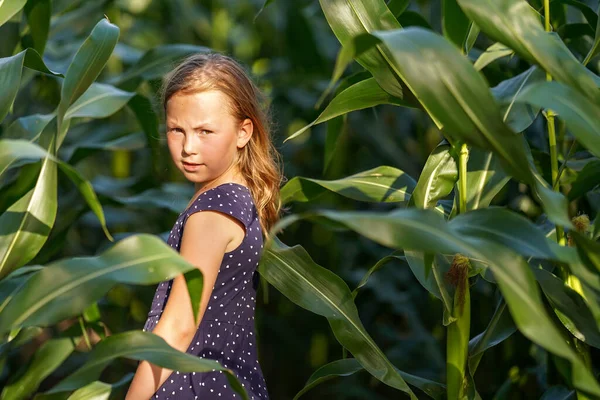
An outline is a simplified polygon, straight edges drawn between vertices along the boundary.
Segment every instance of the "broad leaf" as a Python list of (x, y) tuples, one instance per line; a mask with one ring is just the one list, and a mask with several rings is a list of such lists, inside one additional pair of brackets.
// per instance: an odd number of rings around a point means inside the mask
[[(99, 381), (95, 381), (77, 390), (70, 395), (67, 400), (109, 400), (110, 396), (114, 389), (118, 389), (131, 381), (133, 374), (129, 373), (116, 383), (109, 384)], [(44, 400), (45, 398), (43, 394), (40, 400)], [(52, 396), (51, 394), (46, 396)]]
[[(600, 53), (600, 18), (596, 17), (597, 21), (596, 22), (595, 35), (593, 45), (590, 49), (583, 62), (583, 65), (587, 65), (588, 62), (593, 58)], [(598, 10), (598, 14), (600, 14), (600, 6), (599, 4)], [(591, 15), (597, 15), (592, 12)]]
[(580, 340), (596, 348), (600, 348), (600, 332), (592, 314), (581, 295), (567, 285), (560, 279), (553, 274), (539, 267), (533, 269), (535, 276), (551, 305), (567, 329), (576, 337)]
[(459, 215), (449, 222), (449, 226), (455, 231), (465, 235), (499, 243), (510, 248), (523, 256), (569, 262), (574, 259), (575, 254), (574, 249), (561, 246), (546, 237), (545, 233), (526, 218), (505, 208), (490, 207)]
[(582, 170), (578, 173), (576, 178), (572, 185), (568, 195), (569, 200), (574, 200), (585, 195), (589, 191), (600, 184), (600, 160), (595, 159), (585, 165)]
[(80, 314), (92, 303), (98, 300), (112, 287), (117, 283), (142, 284), (154, 284), (171, 278), (194, 268), (173, 249), (155, 236), (144, 234), (140, 234), (123, 239), (99, 256), (65, 259), (53, 262), (29, 278), (5, 304), (0, 315), (0, 333), (4, 333), (18, 327), (27, 326), (47, 326), (69, 317)]
[(393, 57), (395, 66), (400, 76), (410, 87), (426, 110), (446, 135), (456, 140), (461, 140), (486, 150), (492, 151), (500, 157), (504, 170), (513, 176), (533, 186), (543, 202), (547, 214), (555, 223), (571, 227), (571, 223), (567, 213), (567, 203), (564, 197), (548, 188), (546, 184), (530, 166), (521, 139), (506, 125), (483, 77), (473, 68), (472, 64), (451, 45), (440, 36), (430, 31), (413, 27), (400, 30), (373, 33), (383, 41)]
[(324, 152), (323, 175), (325, 175), (330, 166), (335, 154), (343, 140), (344, 136), (348, 129), (348, 113), (330, 120), (327, 125), (326, 138)]
[[(437, 146), (429, 156), (419, 178), (409, 205), (413, 205), (420, 209), (435, 208), (440, 200), (449, 195), (453, 189), (458, 178), (458, 170), (456, 162), (451, 152), (453, 148), (445, 141)], [(449, 267), (449, 263), (442, 257), (411, 250), (406, 250), (405, 255), (412, 272), (422, 286), (432, 294), (441, 300), (443, 305), (443, 323), (445, 327), (456, 320), (452, 315), (453, 301), (449, 288), (443, 278)]]
[(36, 391), (41, 382), (57, 368), (61, 365), (66, 358), (73, 352), (75, 345), (73, 338), (67, 337), (65, 338), (51, 339), (45, 342), (35, 353), (25, 373), (16, 379), (12, 380), (5, 386), (2, 392), (2, 400), (21, 399), (26, 398)]
[(491, 152), (486, 152), (476, 148), (469, 149), (469, 157), (467, 165), (467, 210), (471, 210), (488, 207), (494, 198), (510, 179), (503, 170), (496, 156)]
[(96, 25), (88, 37), (84, 42), (75, 55), (67, 71), (62, 85), (61, 96), (61, 100), (57, 109), (57, 116), (58, 136), (56, 146), (58, 149), (63, 141), (68, 128), (68, 120), (66, 116), (68, 110), (87, 90), (92, 84), (101, 72), (113, 51), (119, 37), (119, 28), (111, 23), (106, 19), (102, 19)]
[(481, 70), (491, 63), (500, 58), (512, 55), (515, 52), (501, 43), (497, 42), (489, 46), (479, 57), (474, 64), (474, 68), (477, 70)]
[(146, 52), (135, 64), (122, 74), (109, 80), (108, 83), (129, 91), (135, 91), (139, 84), (144, 80), (149, 80), (159, 78), (163, 76), (167, 73), (183, 58), (192, 54), (209, 52), (211, 50), (206, 47), (183, 44), (171, 44), (169, 45), (157, 46)]
[(298, 136), (310, 128), (314, 125), (324, 122), (336, 117), (350, 112), (372, 107), (383, 104), (405, 105), (402, 100), (392, 96), (383, 90), (378, 84), (374, 78), (369, 78), (353, 85), (338, 94), (328, 105), (316, 120), (291, 135), (284, 140), (285, 142)]
[(498, 102), (503, 116), (503, 120), (514, 132), (522, 132), (531, 125), (539, 114), (540, 107), (521, 102), (516, 101), (524, 89), (534, 84), (545, 80), (545, 76), (544, 72), (535, 66), (534, 66), (514, 77), (506, 80), (491, 89), (492, 93)]
[(486, 350), (500, 343), (513, 334), (517, 330), (507, 308), (506, 302), (502, 299), (496, 308), (492, 318), (483, 332), (472, 338), (469, 342), (469, 373), (474, 376), (483, 355)]
[(414, 179), (397, 168), (382, 166), (343, 178), (331, 181), (299, 177), (295, 177), (288, 181), (281, 189), (281, 197), (284, 204), (293, 201), (311, 201), (328, 191), (359, 201), (374, 202), (400, 202), (405, 201), (410, 197), (415, 185)]
[[(113, 241), (106, 225), (106, 221), (102, 207), (89, 181), (83, 178), (78, 171), (68, 164), (52, 156), (38, 145), (22, 140), (0, 140), (0, 175), (10, 167), (28, 162), (34, 162), (45, 157), (58, 163), (58, 165), (63, 172), (76, 186), (91, 209), (98, 218), (108, 239)], [(0, 220), (4, 217), (0, 215)], [(11, 226), (16, 229), (16, 225)]]
[(465, 14), (479, 26), (485, 34), (493, 40), (500, 42), (511, 48), (518, 54), (533, 64), (538, 64), (555, 79), (579, 91), (597, 104), (600, 103), (600, 92), (595, 84), (590, 72), (578, 61), (556, 34), (545, 32), (537, 14), (525, 0), (505, 0), (499, 1), (485, 0), (457, 0)]
[(98, 83), (92, 83), (90, 86), (77, 101), (72, 104), (66, 112), (64, 118), (66, 119), (79, 117), (100, 118), (104, 118), (113, 114), (127, 104), (131, 98), (135, 95), (135, 93), (127, 92), (110, 85)]
[(558, 117), (566, 122), (568, 128), (579, 141), (592, 153), (600, 158), (600, 127), (598, 124), (598, 119), (600, 115), (600, 100), (596, 105), (587, 98), (571, 88), (558, 82), (546, 82), (535, 84), (526, 88), (517, 97), (517, 101), (529, 103), (542, 108), (550, 109), (558, 113)]
[(23, 8), (28, 0), (5, 0), (0, 3), (0, 26), (7, 22), (9, 20)]
[(353, 299), (355, 299), (358, 293), (367, 283), (371, 275), (379, 270), (383, 266), (391, 261), (398, 260), (406, 262), (406, 258), (398, 254), (393, 254), (380, 259), (377, 263), (371, 267), (363, 277), (357, 286), (352, 292)]
[(413, 197), (411, 203), (417, 207), (422, 209), (435, 207), (438, 201), (449, 195), (452, 191), (458, 179), (458, 170), (457, 165), (451, 153), (451, 146), (446, 143), (440, 143), (432, 152), (429, 156), (422, 171), (416, 186), (413, 192)]
[[(0, 85), (3, 89), (0, 95), (0, 122), (6, 117), (14, 101), (20, 86), (22, 70), (24, 65), (25, 66), (43, 73), (59, 76), (63, 75), (49, 70), (42, 60), (39, 54), (32, 48), (28, 48), (13, 56), (0, 59)], [(6, 7), (6, 2), (4, 5), (0, 5), (0, 14), (2, 10), (2, 7)]]
[(337, 377), (341, 377), (348, 376), (363, 370), (363, 368), (357, 360), (353, 358), (347, 358), (334, 361), (323, 366), (318, 369), (311, 375), (303, 388), (295, 395), (293, 400), (297, 400), (308, 391), (322, 383)]
[(161, 151), (161, 136), (158, 129), (159, 120), (151, 102), (148, 98), (137, 93), (129, 102), (128, 106), (135, 115), (146, 136), (146, 141), (151, 150), (153, 171), (153, 176), (159, 179), (164, 176), (166, 168), (166, 159)]
[[(341, 212), (325, 211), (308, 213), (303, 216), (295, 216), (283, 219), (273, 228), (274, 232), (303, 217), (309, 217), (341, 224), (380, 244), (397, 249), (453, 254), (458, 253), (487, 263), (492, 271), (506, 301), (517, 326), (524, 336), (554, 354), (568, 360), (571, 366), (568, 378), (578, 390), (600, 397), (600, 386), (586, 365), (563, 339), (561, 334), (547, 314), (532, 272), (523, 258), (509, 248), (495, 241), (496, 234), (490, 238), (482, 237), (478, 232), (474, 235), (466, 234), (455, 228), (452, 224), (458, 217), (448, 223), (438, 214), (430, 210), (399, 209), (388, 213), (358, 212)], [(485, 211), (485, 209), (460, 215), (467, 216)]]
[(136, 360), (146, 360), (156, 365), (181, 372), (208, 372), (214, 370), (223, 371), (226, 375), (230, 385), (242, 398), (248, 400), (247, 394), (235, 375), (233, 371), (220, 365), (217, 361), (206, 359), (178, 351), (167, 344), (163, 338), (149, 332), (137, 331), (130, 331), (109, 336), (98, 343), (90, 353), (86, 363), (59, 383), (46, 393), (50, 394), (80, 388), (98, 379), (102, 371), (115, 359), (119, 357), (124, 357)]
[[(343, 47), (351, 47), (354, 39), (359, 36), (377, 30), (397, 29), (402, 27), (387, 7), (383, 0), (373, 0), (368, 3), (358, 0), (320, 0), (321, 7), (331, 28)], [(386, 55), (376, 46), (356, 57), (356, 61), (371, 73), (378, 84), (392, 96), (407, 101), (409, 93), (395, 77), (394, 71), (386, 61)]]
[(442, 28), (443, 34), (446, 38), (460, 49), (463, 49), (465, 41), (469, 32), (470, 22), (458, 5), (456, 0), (442, 0)]
[[(15, 269), (24, 265), (35, 257), (46, 241), (54, 223), (57, 211), (57, 178), (56, 163), (49, 153), (45, 153), (42, 159), (39, 174), (35, 186), (22, 197), (10, 206), (0, 217), (0, 279)], [(14, 160), (15, 152), (9, 150), (7, 157), (0, 157), (5, 166)], [(53, 132), (49, 147), (54, 143)], [(6, 169), (0, 167), (0, 171)]]
[(32, 46), (39, 54), (43, 54), (48, 36), (52, 11), (51, 0), (36, 0), (34, 1), (28, 1), (25, 7), (25, 11), (30, 31), (29, 35), (31, 38)]
[(193, 188), (182, 183), (166, 183), (159, 187), (146, 190), (139, 194), (133, 195), (115, 195), (112, 191), (112, 185), (106, 185), (107, 181), (101, 181), (102, 183), (95, 188), (98, 192), (128, 206), (143, 208), (151, 208), (160, 207), (170, 210), (179, 214), (185, 207), (193, 193)]
[(316, 264), (301, 246), (288, 247), (276, 239), (268, 242), (259, 265), (259, 272), (267, 281), (293, 302), (310, 311), (327, 318), (335, 336), (342, 346), (349, 350), (366, 370), (384, 383), (410, 395), (411, 399), (416, 399), (416, 397), (393, 365), (365, 330), (360, 319), (349, 288), (341, 278), (330, 271)]
[(55, 112), (50, 114), (34, 114), (29, 116), (21, 117), (13, 121), (8, 128), (3, 138), (8, 139), (16, 139), (27, 140), (33, 142), (37, 142), (42, 132), (46, 127), (56, 116)]

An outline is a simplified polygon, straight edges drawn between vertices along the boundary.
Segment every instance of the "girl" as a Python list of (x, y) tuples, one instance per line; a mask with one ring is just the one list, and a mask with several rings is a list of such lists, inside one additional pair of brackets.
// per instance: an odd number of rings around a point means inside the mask
[[(269, 396), (257, 355), (254, 325), (254, 316), (258, 278), (256, 270), (263, 247), (263, 236), (278, 219), (280, 208), (279, 187), (282, 181), (279, 156), (270, 139), (268, 120), (260, 105), (261, 93), (236, 61), (224, 55), (213, 53), (193, 55), (186, 59), (165, 78), (162, 90), (162, 105), (166, 115), (166, 132), (168, 147), (174, 163), (187, 179), (195, 184), (195, 195), (176, 221), (167, 242), (190, 262), (198, 267), (203, 275), (203, 288), (197, 326), (194, 321), (191, 303), (183, 274), (158, 285), (144, 329), (164, 338), (167, 343), (178, 350), (216, 361), (234, 371), (251, 399), (267, 400)], [(174, 371), (141, 361), (128, 391), (127, 400), (168, 399), (187, 400), (240, 399), (230, 388), (225, 375), (219, 371), (196, 373)]]

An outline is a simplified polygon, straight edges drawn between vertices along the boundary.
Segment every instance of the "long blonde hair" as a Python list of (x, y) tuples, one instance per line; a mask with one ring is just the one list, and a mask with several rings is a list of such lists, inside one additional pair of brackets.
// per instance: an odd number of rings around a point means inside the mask
[(186, 58), (164, 78), (161, 90), (161, 104), (166, 113), (166, 103), (177, 92), (190, 93), (217, 89), (229, 98), (232, 115), (240, 121), (249, 118), (255, 127), (250, 140), (242, 149), (238, 149), (239, 168), (247, 183), (255, 202), (263, 232), (267, 239), (270, 228), (277, 222), (281, 210), (280, 187), (283, 180), (281, 157), (273, 145), (271, 137), (271, 120), (265, 97), (240, 64), (231, 57), (218, 53), (197, 53)]

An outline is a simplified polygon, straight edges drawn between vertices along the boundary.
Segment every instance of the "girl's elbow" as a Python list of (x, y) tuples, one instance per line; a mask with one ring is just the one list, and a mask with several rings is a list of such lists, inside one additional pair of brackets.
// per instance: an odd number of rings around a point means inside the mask
[(186, 343), (191, 341), (194, 337), (196, 333), (197, 329), (197, 327), (193, 325), (187, 325), (185, 326), (181, 326), (177, 328), (175, 334), (177, 335), (178, 339)]
[(160, 336), (171, 346), (178, 349), (184, 348), (182, 351), (185, 351), (184, 345), (186, 346), (194, 338), (196, 331), (196, 327), (184, 321), (179, 320), (167, 321), (165, 320), (157, 325), (153, 333), (154, 333)]

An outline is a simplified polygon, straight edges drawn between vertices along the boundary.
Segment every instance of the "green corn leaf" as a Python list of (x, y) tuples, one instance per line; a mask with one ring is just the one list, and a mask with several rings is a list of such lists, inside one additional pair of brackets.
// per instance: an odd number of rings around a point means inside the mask
[(42, 60), (38, 52), (32, 48), (28, 48), (13, 56), (0, 59), (0, 85), (3, 89), (0, 95), (0, 122), (6, 117), (14, 101), (20, 86), (22, 70), (24, 66), (36, 70), (40, 72), (57, 76), (63, 76), (60, 74), (49, 70)]
[(363, 370), (363, 368), (357, 360), (353, 358), (347, 358), (334, 361), (323, 366), (316, 370), (310, 377), (303, 388), (294, 396), (293, 400), (296, 400), (311, 389), (321, 384), (322, 383), (341, 376), (342, 377), (351, 375)]
[(220, 365), (217, 361), (206, 359), (178, 351), (167, 344), (163, 338), (149, 332), (137, 331), (128, 331), (128, 332), (111, 335), (99, 342), (90, 353), (86, 363), (59, 383), (46, 393), (51, 394), (80, 388), (98, 379), (102, 371), (115, 359), (119, 357), (124, 357), (136, 360), (146, 360), (156, 365), (181, 372), (208, 372), (214, 369), (225, 373), (231, 387), (244, 399), (249, 400), (248, 395), (236, 377), (233, 371)]
[(298, 136), (310, 128), (314, 125), (324, 122), (336, 117), (350, 112), (372, 107), (382, 104), (406, 105), (401, 99), (392, 96), (383, 90), (373, 77), (354, 84), (338, 94), (328, 105), (316, 120), (284, 139), (284, 143)]
[[(54, 223), (57, 211), (57, 176), (56, 163), (49, 153), (43, 153), (39, 174), (35, 186), (8, 208), (0, 217), (0, 279), (12, 271), (24, 265), (35, 257), (46, 241)], [(20, 157), (22, 148), (16, 150), (11, 146), (5, 154), (6, 148), (4, 145), (0, 158), (0, 171), (4, 171), (15, 160), (15, 152)], [(36, 149), (34, 156), (39, 155), (40, 150)], [(51, 139), (49, 146), (53, 145), (54, 139)], [(32, 154), (25, 155), (31, 159)]]
[(581, 295), (569, 287), (560, 279), (553, 274), (539, 267), (533, 269), (535, 275), (546, 297), (565, 326), (575, 337), (593, 347), (600, 348), (600, 332), (592, 314)]
[(578, 140), (592, 153), (600, 158), (600, 128), (597, 122), (600, 115), (600, 102), (595, 104), (578, 92), (571, 88), (558, 82), (544, 82), (534, 84), (526, 88), (518, 95), (516, 100), (520, 102), (526, 102), (541, 108), (550, 109), (557, 113), (559, 118), (565, 121), (569, 129)]
[(57, 109), (57, 130), (58, 134), (56, 146), (58, 148), (62, 143), (68, 129), (69, 122), (66, 116), (68, 110), (88, 89), (99, 75), (111, 55), (119, 37), (119, 28), (102, 18), (96, 25), (90, 34), (76, 53), (65, 75), (61, 91), (61, 99)]
[[(22, 140), (0, 140), (0, 175), (9, 168), (19, 162), (30, 161), (36, 161), (45, 157), (56, 163), (63, 172), (76, 186), (85, 200), (100, 222), (106, 235), (109, 240), (114, 241), (108, 230), (103, 210), (90, 182), (82, 177), (78, 171), (68, 164), (52, 156), (39, 146), (33, 143)], [(6, 226), (6, 229), (17, 229), (16, 220), (11, 220), (13, 222)], [(30, 218), (26, 214), (22, 218)], [(4, 218), (3, 214), (0, 219)]]
[(469, 342), (469, 372), (473, 378), (483, 355), (485, 351), (492, 347), (497, 345), (512, 335), (517, 330), (507, 307), (506, 302), (502, 299), (498, 304), (492, 318), (483, 332), (473, 337)]
[(37, 390), (41, 382), (57, 368), (73, 352), (75, 345), (74, 339), (69, 337), (64, 338), (52, 339), (45, 342), (35, 353), (24, 374), (8, 383), (2, 391), (2, 399), (7, 400), (22, 399), (27, 397)]
[[(388, 8), (383, 0), (373, 0), (368, 3), (357, 0), (320, 0), (321, 7), (331, 28), (343, 47), (352, 47), (354, 39), (359, 36), (376, 30), (397, 29), (401, 28), (400, 24)], [(394, 71), (387, 62), (385, 54), (378, 47), (374, 47), (356, 57), (356, 61), (371, 73), (378, 84), (392, 96), (403, 99), (407, 102), (410, 94), (394, 76)]]
[(0, 26), (4, 24), (20, 11), (21, 11), (26, 4), (27, 0), (4, 0), (0, 5)]
[(194, 268), (174, 250), (157, 237), (145, 234), (130, 236), (120, 241), (99, 256), (91, 257), (82, 257), (60, 260), (49, 264), (29, 278), (25, 284), (18, 289), (5, 304), (0, 315), (0, 333), (5, 333), (17, 327), (32, 326), (47, 326), (69, 317), (80, 314), (91, 304), (99, 299), (112, 287), (117, 283), (142, 284), (154, 284), (171, 278)]
[(346, 284), (341, 278), (330, 271), (316, 264), (301, 246), (288, 247), (275, 238), (267, 243), (259, 267), (260, 274), (272, 285), (293, 302), (302, 307), (327, 318), (335, 336), (342, 346), (349, 350), (353, 355), (368, 372), (384, 383), (408, 394), (412, 399), (416, 399), (415, 395), (395, 368), (365, 330), (360, 319), (350, 291)]
[(183, 44), (172, 44), (168, 45), (158, 46), (147, 51), (135, 64), (122, 74), (109, 80), (108, 83), (128, 91), (135, 91), (142, 81), (160, 78), (170, 71), (181, 59), (192, 54), (209, 52), (211, 50), (206, 47)]
[(415, 184), (414, 179), (402, 171), (392, 167), (382, 166), (343, 178), (331, 181), (299, 177), (295, 177), (289, 180), (281, 189), (281, 197), (284, 204), (293, 201), (299, 201), (304, 202), (311, 201), (329, 191), (358, 201), (375, 202), (399, 202), (406, 201), (410, 196)]
[(430, 208), (434, 208), (439, 200), (443, 199), (451, 193), (458, 179), (458, 170), (457, 165), (451, 153), (451, 146), (446, 142), (438, 145), (429, 156), (422, 171), (413, 193), (412, 204), (421, 209)]
[(491, 63), (498, 59), (514, 54), (514, 51), (501, 43), (496, 42), (488, 47), (477, 59), (474, 64), (474, 68), (477, 70), (481, 70)]
[[(595, 396), (600, 396), (600, 386), (586, 365), (563, 339), (561, 333), (556, 327), (546, 312), (533, 273), (523, 258), (499, 241), (494, 241), (499, 235), (492, 234), (487, 238), (482, 236), (480, 231), (476, 231), (475, 235), (467, 234), (452, 224), (461, 217), (489, 210), (479, 210), (459, 215), (448, 224), (439, 214), (431, 210), (400, 209), (387, 213), (359, 212), (339, 212), (329, 211), (313, 212), (291, 218), (283, 218), (273, 229), (274, 233), (293, 222), (303, 218), (314, 218), (318, 221), (326, 220), (343, 225), (380, 244), (396, 249), (453, 254), (459, 253), (473, 259), (480, 260), (488, 264), (506, 300), (517, 327), (525, 337), (552, 353), (567, 360), (571, 366), (569, 379), (577, 389)], [(519, 232), (521, 228), (512, 224), (511, 232)]]
[(504, 0), (500, 1), (486, 0), (456, 0), (465, 14), (480, 27), (485, 34), (493, 40), (500, 42), (511, 48), (518, 54), (533, 64), (538, 64), (555, 79), (571, 87), (598, 104), (600, 103), (600, 92), (595, 84), (590, 72), (576, 59), (567, 47), (555, 33), (546, 33), (539, 19), (539, 14), (524, 0)]
[(568, 227), (572, 226), (567, 213), (567, 203), (565, 198), (557, 192), (553, 192), (538, 174), (530, 167), (521, 137), (517, 136), (504, 122), (497, 105), (493, 98), (485, 80), (473, 67), (471, 63), (442, 37), (430, 31), (419, 28), (412, 27), (400, 30), (373, 33), (383, 41), (393, 58), (394, 64), (402, 80), (408, 84), (425, 109), (446, 135), (455, 140), (460, 140), (494, 153), (499, 156), (504, 170), (513, 176), (533, 186), (545, 207), (546, 213), (554, 222)]
[(49, 32), (52, 9), (51, 0), (35, 0), (27, 2), (24, 8), (28, 23), (33, 48), (40, 54), (43, 54), (46, 44)]

